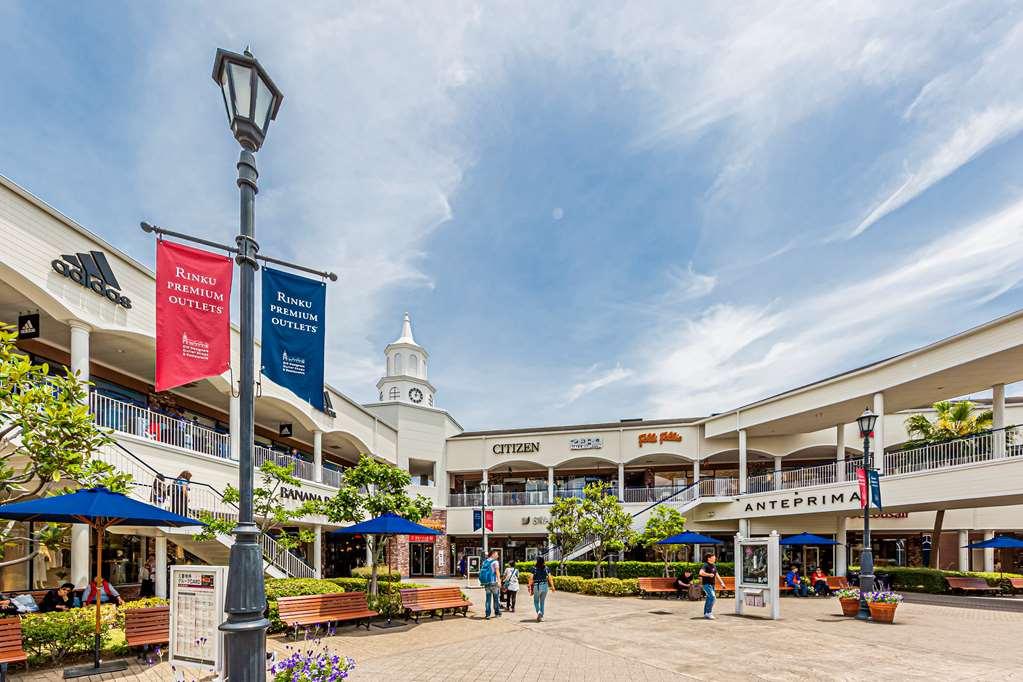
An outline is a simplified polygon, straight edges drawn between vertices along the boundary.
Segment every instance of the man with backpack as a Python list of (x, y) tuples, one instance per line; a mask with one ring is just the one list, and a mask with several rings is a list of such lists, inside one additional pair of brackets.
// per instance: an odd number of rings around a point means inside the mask
[(485, 591), (485, 619), (489, 619), (491, 614), (492, 606), (495, 617), (501, 617), (500, 602), (500, 563), (498, 559), (498, 550), (493, 549), (482, 563), (478, 576), (479, 580)]

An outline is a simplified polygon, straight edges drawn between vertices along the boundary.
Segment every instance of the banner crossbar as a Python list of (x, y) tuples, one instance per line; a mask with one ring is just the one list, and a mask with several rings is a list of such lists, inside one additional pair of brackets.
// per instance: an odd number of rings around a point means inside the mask
[[(224, 244), (155, 226), (143, 221), (139, 225), (144, 232), (175, 238), (201, 244), (209, 247), (226, 251), (235, 254), (241, 253), (238, 247)], [(335, 272), (323, 271), (273, 257), (256, 254), (255, 259), (316, 275), (336, 282), (339, 278)]]

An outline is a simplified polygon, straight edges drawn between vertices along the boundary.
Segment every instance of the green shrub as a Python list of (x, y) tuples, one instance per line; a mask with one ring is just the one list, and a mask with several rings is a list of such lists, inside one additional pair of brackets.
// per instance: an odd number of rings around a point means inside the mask
[(266, 596), (269, 601), (274, 601), (281, 597), (312, 595), (343, 592), (344, 590), (341, 586), (329, 580), (310, 578), (285, 578), (283, 579), (265, 579), (265, 586)]
[(638, 583), (637, 579), (622, 580), (617, 578), (602, 578), (598, 579), (582, 580), (581, 593), (602, 596), (626, 596), (638, 593)]
[[(622, 579), (632, 579), (642, 577), (664, 577), (664, 562), (624, 561), (615, 563), (615, 577)], [(597, 562), (592, 561), (566, 561), (567, 575), (591, 579)], [(669, 563), (670, 575), (675, 575), (678, 571), (687, 569), (697, 573), (702, 563), (678, 562)], [(734, 576), (734, 564), (730, 562), (718, 562), (717, 567), (721, 576)], [(518, 562), (516, 565), (521, 572), (533, 572), (535, 562)], [(558, 573), (559, 562), (548, 562), (548, 568), (552, 574)], [(605, 562), (605, 574), (609, 568)]]
[(569, 592), (580, 592), (585, 579), (578, 576), (556, 576), (550, 576), (554, 583), (555, 590)]
[(518, 580), (520, 584), (527, 584), (532, 577), (533, 573), (520, 570)]
[[(95, 623), (95, 606), (88, 608), (74, 609), (63, 612), (41, 613), (31, 613), (22, 615), (22, 628), (23, 644), (32, 662), (37, 663), (45, 661), (58, 667), (66, 656), (91, 651), (94, 645)], [(101, 609), (101, 634), (104, 642), (109, 643), (111, 627), (116, 622), (116, 608), (112, 605), (103, 605)]]
[(131, 609), (146, 608), (169, 605), (169, 600), (157, 597), (148, 597), (126, 602), (120, 606), (116, 614), (116, 627), (124, 630), (126, 621), (125, 614), (125, 610)]
[[(983, 577), (992, 588), (1000, 587), (999, 575), (1006, 577), (1022, 577), (1015, 574), (1006, 573), (1002, 574), (994, 573), (954, 571), (948, 571), (919, 567), (883, 566), (875, 566), (875, 574), (888, 574), (892, 589), (939, 594), (950, 592), (944, 577), (962, 576), (967, 577)], [(859, 571), (859, 566), (849, 566), (850, 571)]]
[[(401, 581), (401, 575), (397, 571), (393, 571), (387, 567), (383, 566), (377, 566), (378, 576), (377, 574), (378, 582), (383, 581)], [(352, 577), (358, 577), (368, 579), (371, 577), (372, 567), (358, 567), (351, 570)]]
[[(351, 578), (335, 578), (327, 579), (331, 582), (343, 587), (345, 591), (357, 591), (364, 592), (368, 590), (368, 579), (353, 577)], [(378, 582), (378, 591), (382, 594), (396, 593), (400, 589), (423, 588), (428, 586), (423, 584), (411, 583)]]

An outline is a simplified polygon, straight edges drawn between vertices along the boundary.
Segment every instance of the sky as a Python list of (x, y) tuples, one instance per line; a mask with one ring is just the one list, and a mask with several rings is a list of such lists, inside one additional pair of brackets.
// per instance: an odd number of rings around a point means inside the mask
[(211, 72), (215, 50), (251, 48), (285, 95), (258, 160), (257, 236), (263, 252), (341, 273), (328, 290), (327, 381), (358, 401), (375, 401), (387, 343), (397, 338), (405, 310), (428, 353), (438, 403), (469, 429), (708, 415), (935, 341), (1020, 308), (1023, 233), (1023, 6), (1007, 2), (569, 2), (78, 3), (0, 2), (0, 172), (147, 265), (154, 264), (154, 243), (138, 229), (139, 220), (228, 242), (237, 231), (236, 147)]

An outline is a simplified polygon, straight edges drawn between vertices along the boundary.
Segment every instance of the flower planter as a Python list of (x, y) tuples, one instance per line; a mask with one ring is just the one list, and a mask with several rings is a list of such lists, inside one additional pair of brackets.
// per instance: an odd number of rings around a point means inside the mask
[(853, 598), (841, 598), (840, 601), (842, 609), (843, 615), (849, 617), (855, 617), (859, 611), (859, 599)]
[(898, 603), (882, 603), (872, 602), (868, 604), (872, 621), (882, 623), (893, 623), (895, 613)]

